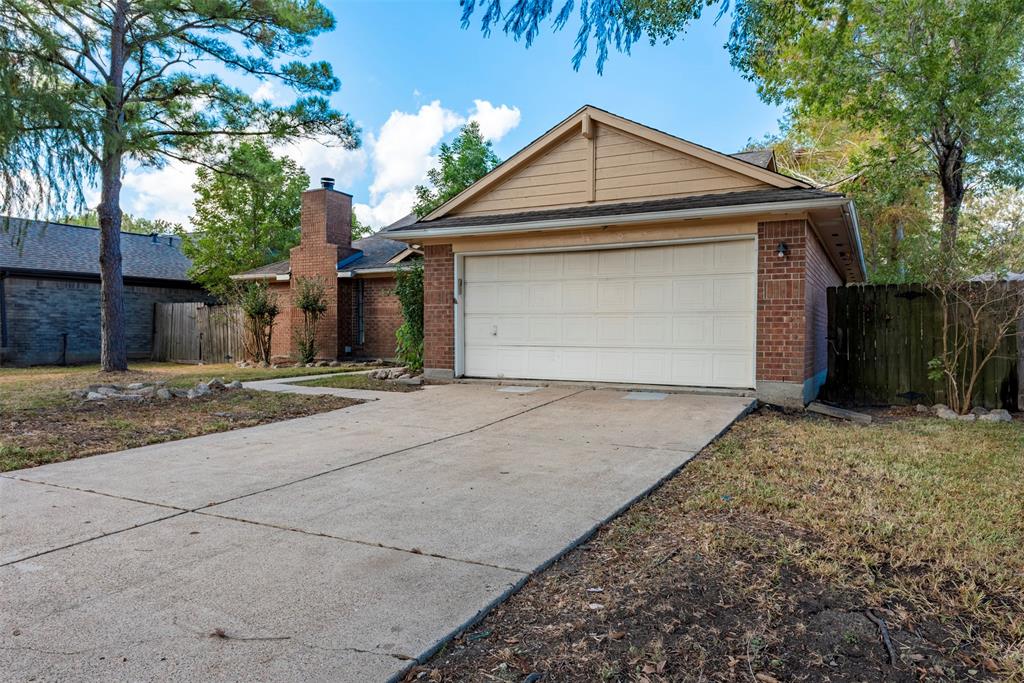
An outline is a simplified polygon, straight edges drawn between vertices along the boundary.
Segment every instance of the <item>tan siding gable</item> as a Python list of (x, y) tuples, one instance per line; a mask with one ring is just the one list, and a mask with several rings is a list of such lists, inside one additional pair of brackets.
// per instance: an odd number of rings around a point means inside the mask
[(543, 151), (494, 187), (451, 211), (451, 215), (472, 215), (506, 213), (586, 204), (615, 202), (750, 190), (771, 186), (761, 181), (606, 125), (594, 123), (593, 139), (585, 138), (578, 127), (556, 140)]

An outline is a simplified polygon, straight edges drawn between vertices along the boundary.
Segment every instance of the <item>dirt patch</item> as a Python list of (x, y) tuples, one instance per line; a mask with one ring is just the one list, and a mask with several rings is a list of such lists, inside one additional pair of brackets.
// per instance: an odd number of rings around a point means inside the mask
[(1024, 613), (1024, 527), (1020, 522), (1024, 431), (1013, 425), (978, 425), (919, 418), (863, 427), (817, 418), (763, 412), (746, 418), (654, 494), (605, 527), (591, 540), (533, 579), (505, 604), (406, 677), (410, 681), (751, 681), (978, 680), (1016, 677), (1022, 670), (1020, 613)]
[(215, 393), (193, 399), (179, 398), (164, 400), (153, 398), (140, 401), (84, 401), (65, 394), (15, 410), (5, 410), (0, 418), (0, 472), (194, 436), (279, 421), (347, 407), (359, 401), (331, 396), (312, 396), (254, 391), (242, 389)]

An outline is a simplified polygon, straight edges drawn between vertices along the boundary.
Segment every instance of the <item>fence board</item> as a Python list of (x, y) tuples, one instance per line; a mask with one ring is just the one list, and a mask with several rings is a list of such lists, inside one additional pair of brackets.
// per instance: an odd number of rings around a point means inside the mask
[[(929, 378), (928, 362), (940, 353), (943, 325), (941, 305), (932, 293), (920, 285), (897, 285), (883, 286), (860, 285), (832, 288), (828, 291), (828, 354), (828, 379), (821, 393), (826, 399), (861, 404), (902, 404), (946, 402), (944, 383)], [(997, 353), (982, 373), (973, 404), (990, 408), (1003, 407), (1013, 410), (1018, 408), (1021, 379), (1018, 364), (1024, 367), (1024, 340), (1015, 335), (1003, 340)]]
[(212, 306), (199, 302), (155, 303), (154, 322), (154, 335), (152, 356), (153, 360), (198, 363), (221, 363), (243, 358), (244, 353), (241, 311), (236, 306)]

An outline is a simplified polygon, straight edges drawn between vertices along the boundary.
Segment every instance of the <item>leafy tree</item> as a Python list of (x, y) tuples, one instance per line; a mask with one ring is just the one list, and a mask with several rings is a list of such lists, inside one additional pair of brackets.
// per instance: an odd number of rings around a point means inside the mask
[[(83, 187), (98, 181), (100, 191), (101, 365), (107, 371), (127, 369), (125, 315), (119, 234), (121, 227), (120, 195), (126, 163), (155, 166), (174, 160), (213, 165), (232, 138), (262, 136), (283, 140), (306, 136), (328, 136), (351, 148), (358, 144), (358, 131), (349, 118), (331, 108), (326, 98), (340, 87), (327, 62), (304, 63), (312, 37), (335, 26), (332, 14), (317, 0), (272, 0), (254, 3), (235, 0), (106, 0), (90, 3), (73, 0), (4, 0), (0, 7), (0, 208), (10, 213), (42, 206), (52, 214), (82, 206)], [(281, 107), (253, 98), (224, 81), (213, 68), (283, 82), (301, 94), (292, 105)], [(213, 65), (205, 74), (197, 71), (203, 63)]]
[(493, 151), (491, 142), (483, 139), (478, 122), (472, 121), (464, 126), (451, 144), (444, 143), (439, 147), (439, 165), (428, 171), (428, 178), (432, 187), (416, 186), (417, 201), (413, 208), (418, 217), (425, 216), (461, 192), (498, 165), (501, 161)]
[[(757, 84), (763, 100), (790, 103), (797, 118), (822, 115), (849, 123), (854, 129), (881, 134), (873, 148), (880, 158), (897, 157), (914, 163), (913, 174), (927, 172), (935, 181), (942, 195), (941, 250), (951, 256), (956, 246), (960, 215), (967, 191), (987, 183), (1020, 186), (1024, 181), (1024, 6), (1017, 0), (765, 0), (606, 0), (581, 3), (574, 65), (578, 68), (592, 41), (597, 46), (597, 69), (601, 71), (610, 47), (626, 52), (641, 38), (667, 42), (679, 35), (710, 6), (719, 4), (719, 16), (731, 9), (733, 18), (728, 46), (734, 66)], [(566, 0), (556, 12), (553, 2), (517, 2), (503, 15), (499, 0), (463, 0), (463, 26), (467, 25), (478, 3), (484, 8), (482, 22), (485, 33), (498, 23), (507, 34), (530, 43), (539, 34), (541, 21), (553, 15), (554, 30), (564, 28), (571, 15), (575, 0)]]
[[(121, 232), (144, 234), (166, 234), (178, 232), (181, 228), (180, 224), (162, 219), (151, 219), (122, 212)], [(92, 209), (81, 213), (67, 215), (59, 221), (64, 223), (89, 227), (100, 227), (99, 216), (96, 210)]]
[(179, 228), (184, 253), (193, 260), (189, 275), (215, 295), (223, 295), (231, 283), (230, 276), (287, 257), (288, 250), (298, 243), (302, 192), (309, 186), (309, 177), (301, 167), (288, 157), (276, 157), (262, 139), (241, 142), (231, 149), (217, 171), (202, 167), (197, 170), (197, 180), (193, 186), (195, 196), (192, 233)]
[(351, 219), (351, 236), (353, 241), (370, 236), (374, 231), (371, 226), (360, 222), (354, 211), (352, 212)]

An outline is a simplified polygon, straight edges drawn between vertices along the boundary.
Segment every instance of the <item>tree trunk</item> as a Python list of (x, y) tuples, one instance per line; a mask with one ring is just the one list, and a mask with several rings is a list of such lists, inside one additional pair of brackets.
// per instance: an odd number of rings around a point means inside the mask
[(100, 267), (101, 283), (100, 294), (101, 316), (101, 371), (127, 371), (126, 323), (120, 239), (122, 216), (120, 205), (122, 162), (123, 69), (124, 65), (127, 0), (118, 0), (115, 5), (111, 34), (109, 83), (111, 87), (103, 127), (103, 152), (101, 162), (101, 199), (98, 209), (100, 228)]
[(958, 141), (943, 146), (938, 159), (940, 182), (943, 193), (943, 201), (941, 247), (942, 253), (945, 257), (950, 258), (955, 254), (960, 214), (965, 192), (963, 175), (964, 151)]

